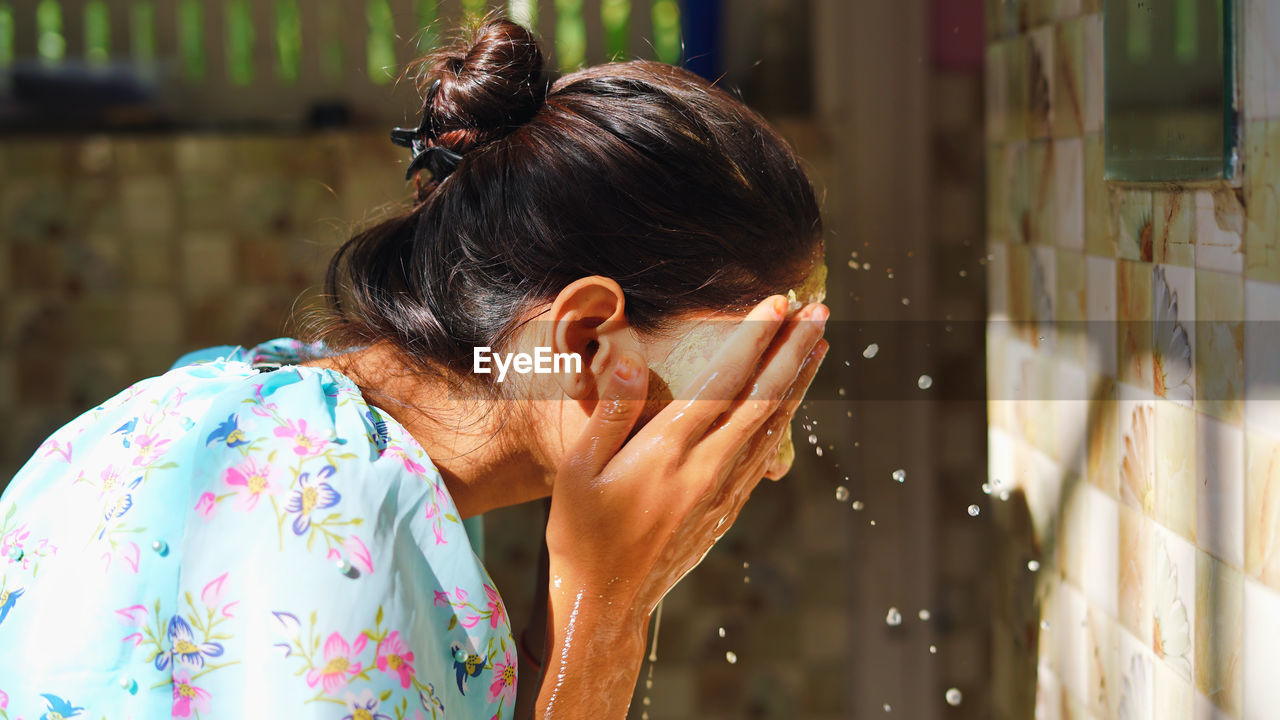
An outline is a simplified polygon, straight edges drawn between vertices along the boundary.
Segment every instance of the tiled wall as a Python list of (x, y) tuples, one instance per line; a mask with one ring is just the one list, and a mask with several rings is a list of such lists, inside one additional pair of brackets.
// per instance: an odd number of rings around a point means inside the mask
[(313, 301), (330, 251), (372, 210), (406, 194), (399, 151), (380, 132), (266, 136), (199, 135), (77, 138), (12, 136), (0, 139), (0, 418), (0, 489), (49, 432), (138, 379), (163, 372), (184, 351), (217, 344), (251, 344), (285, 333), (284, 321), (295, 302), (304, 307)]
[(1009, 493), (997, 507), (1003, 538), (997, 558), (1005, 590), (997, 607), (993, 677), (998, 718), (1187, 718), (1280, 718), (1280, 418), (1277, 397), (1280, 303), (1280, 70), (1273, 47), (1280, 38), (1280, 4), (1267, 0), (1239, 0), (1244, 174), (1242, 188), (1120, 187), (1103, 182), (1102, 0), (990, 0), (987, 84), (989, 196), (989, 475), (994, 494)]

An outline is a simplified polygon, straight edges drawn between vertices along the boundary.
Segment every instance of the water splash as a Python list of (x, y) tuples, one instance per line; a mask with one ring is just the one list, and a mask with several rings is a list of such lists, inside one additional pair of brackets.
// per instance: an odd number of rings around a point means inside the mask
[(892, 472), (891, 477), (896, 481), (900, 483), (904, 483), (906, 478), (905, 470), (901, 469), (897, 469)]
[(1027, 569), (1032, 572), (1037, 572), (1040, 568), (1040, 563), (1036, 560), (1032, 559), (1027, 562)]
[(895, 607), (891, 607), (888, 611), (885, 620), (886, 624), (893, 627), (899, 626), (903, 620), (900, 611)]
[(879, 347), (877, 343), (871, 343), (866, 347), (862, 353), (862, 356), (866, 359), (871, 359), (875, 357), (879, 351)]
[(945, 694), (945, 699), (948, 705), (953, 706), (957, 706), (961, 704), (962, 700), (962, 694), (958, 689), (953, 687), (947, 690)]
[(736, 654), (732, 651), (726, 651), (725, 656), (726, 661), (730, 664), (736, 664), (738, 659)]
[(922, 390), (927, 390), (932, 387), (933, 382), (932, 378), (926, 374), (924, 374), (918, 377), (917, 384), (918, 388)]
[(926, 621), (930, 620), (931, 616), (931, 612), (927, 609), (922, 609), (918, 612), (918, 616), (921, 621)]
[(836, 488), (835, 495), (836, 500), (840, 502), (844, 502), (848, 500), (850, 496), (849, 491), (845, 486), (841, 485)]
[(718, 628), (718, 635), (721, 639), (726, 637), (726, 629), (722, 626)]
[(857, 511), (861, 511), (864, 507), (863, 501), (858, 500), (854, 500), (851, 506), (853, 510)]
[(970, 504), (967, 509), (968, 515), (972, 517), (976, 517), (980, 514), (980, 510), (979, 506), (975, 504)]

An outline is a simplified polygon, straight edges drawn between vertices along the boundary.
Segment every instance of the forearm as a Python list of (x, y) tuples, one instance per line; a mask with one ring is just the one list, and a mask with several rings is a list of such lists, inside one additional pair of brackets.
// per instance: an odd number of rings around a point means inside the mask
[(545, 669), (537, 697), (535, 717), (541, 720), (573, 720), (580, 718), (611, 720), (625, 718), (644, 655), (649, 615), (620, 596), (601, 595), (598, 589), (579, 584), (573, 585), (562, 578), (558, 588), (553, 580), (548, 593), (547, 656), (544, 660)]

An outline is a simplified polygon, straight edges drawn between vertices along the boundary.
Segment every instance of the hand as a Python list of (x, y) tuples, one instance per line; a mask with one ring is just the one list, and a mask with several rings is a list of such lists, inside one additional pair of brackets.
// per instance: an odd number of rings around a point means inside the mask
[(828, 347), (821, 337), (829, 310), (820, 304), (810, 305), (788, 319), (786, 299), (776, 295), (756, 306), (690, 387), (698, 388), (691, 399), (673, 401), (631, 438), (626, 440), (644, 405), (647, 377), (641, 357), (624, 353), (602, 386), (597, 407), (554, 482), (546, 539), (551, 558), (552, 585), (565, 581), (611, 603), (615, 610), (627, 609), (646, 619), (659, 600), (703, 558), (734, 522), (747, 499), (776, 456), (780, 442)]

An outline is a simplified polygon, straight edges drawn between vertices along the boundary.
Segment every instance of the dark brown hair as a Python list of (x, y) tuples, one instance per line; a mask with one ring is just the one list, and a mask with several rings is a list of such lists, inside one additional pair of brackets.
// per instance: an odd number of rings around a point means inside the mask
[(426, 370), (446, 370), (469, 377), (474, 345), (502, 348), (529, 307), (552, 300), (563, 287), (582, 277), (599, 274), (616, 280), (625, 292), (627, 320), (639, 331), (659, 332), (684, 311), (738, 311), (797, 284), (821, 247), (822, 224), (812, 186), (789, 144), (739, 99), (683, 68), (647, 60), (601, 64), (548, 80), (537, 41), (524, 27), (492, 12), (464, 30), (459, 40), (430, 54), (417, 65), (420, 91), (438, 77), (442, 83), (426, 113), (438, 132), (432, 142), (464, 154), (453, 173), (437, 183), (424, 171), (416, 181), (415, 206), (354, 236), (334, 255), (325, 283), (333, 320), (324, 336), (335, 348), (389, 341)]

